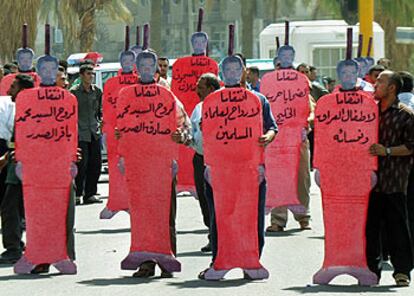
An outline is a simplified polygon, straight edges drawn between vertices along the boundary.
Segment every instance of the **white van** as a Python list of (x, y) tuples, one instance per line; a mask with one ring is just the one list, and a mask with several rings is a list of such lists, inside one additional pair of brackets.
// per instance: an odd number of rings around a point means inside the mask
[[(320, 75), (334, 77), (336, 76), (336, 66), (338, 61), (345, 58), (347, 28), (353, 27), (353, 43), (354, 51), (353, 56), (356, 56), (358, 45), (359, 25), (350, 26), (343, 20), (317, 20), (315, 21), (294, 21), (290, 22), (289, 27), (290, 32), (289, 37), (289, 44), (294, 47), (296, 52), (295, 63), (300, 63), (304, 62), (317, 67)], [(268, 26), (260, 33), (260, 59), (274, 58), (276, 54), (276, 43), (275, 39), (278, 35), (281, 45), (284, 45), (285, 23), (276, 23)], [(376, 60), (385, 56), (384, 47), (384, 31), (378, 24), (374, 22), (373, 27), (373, 47), (371, 56)], [(368, 53), (362, 53), (363, 57)], [(369, 41), (364, 39), (364, 43)]]

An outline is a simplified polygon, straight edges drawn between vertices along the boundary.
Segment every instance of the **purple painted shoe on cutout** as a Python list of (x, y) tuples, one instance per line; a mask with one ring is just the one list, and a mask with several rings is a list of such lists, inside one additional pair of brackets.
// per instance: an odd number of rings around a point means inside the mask
[(100, 213), (100, 214), (99, 218), (102, 219), (110, 219), (115, 216), (118, 212), (119, 211), (113, 211), (109, 210), (106, 206)]
[(327, 285), (331, 280), (340, 275), (347, 274), (357, 279), (359, 285), (364, 286), (370, 286), (377, 285), (379, 282), (378, 278), (375, 273), (371, 272), (368, 268), (353, 267), (347, 266), (332, 266), (334, 267), (323, 268), (316, 273), (313, 277), (313, 283), (316, 284)]
[(267, 279), (269, 278), (269, 274), (268, 270), (264, 268), (259, 268), (261, 269), (243, 269), (245, 279), (254, 280), (260, 280)]
[(69, 259), (65, 259), (67, 260), (62, 260), (53, 264), (54, 267), (62, 274), (77, 274), (77, 267), (75, 263), (71, 260)]
[(35, 265), (28, 261), (28, 260), (24, 255), (15, 263), (14, 268), (14, 273), (19, 274), (30, 274), (31, 272), (35, 267)]
[(135, 270), (140, 267), (142, 263), (149, 261), (157, 263), (160, 267), (163, 270), (170, 273), (175, 272), (181, 272), (181, 263), (173, 256), (164, 254), (148, 252), (130, 252), (128, 256), (121, 262), (121, 269), (126, 270)]

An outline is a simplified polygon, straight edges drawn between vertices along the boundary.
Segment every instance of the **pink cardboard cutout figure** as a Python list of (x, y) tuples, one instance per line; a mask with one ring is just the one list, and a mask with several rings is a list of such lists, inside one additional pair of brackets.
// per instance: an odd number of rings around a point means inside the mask
[(305, 75), (293, 69), (281, 69), (266, 74), (263, 76), (261, 84), (261, 91), (266, 96), (270, 103), (275, 120), (280, 129), (275, 141), (266, 148), (265, 159), (267, 186), (267, 191), (266, 208), (274, 208), (282, 206), (290, 206), (292, 210), (299, 212), (301, 208), (298, 196), (298, 176), (300, 156), (300, 146), (306, 138), (306, 132), (310, 110), (309, 101), (309, 83)]
[[(173, 65), (171, 89), (175, 96), (183, 103), (186, 113), (190, 115), (199, 101), (199, 100), (196, 90), (197, 81), (202, 74), (210, 72), (216, 75), (218, 74), (218, 66), (216, 61), (204, 55), (205, 54), (208, 38), (206, 33), (202, 32), (195, 32), (192, 37), (192, 43), (195, 55), (177, 59)], [(190, 191), (195, 194), (192, 160), (193, 154), (193, 150), (180, 144), (178, 165), (179, 163), (178, 183), (177, 188), (178, 192), (183, 191)]]
[(67, 235), (66, 219), (70, 195), (70, 187), (72, 183), (76, 158), (78, 137), (77, 132), (78, 114), (76, 98), (68, 91), (55, 86), (46, 86), (23, 91), (18, 96), (16, 100), (15, 135), (16, 147), (15, 157), (22, 169), (22, 176), (24, 203), (26, 220), (26, 232), (27, 244), (25, 254), (16, 264), (14, 268), (16, 273), (29, 273), (37, 264), (50, 263), (63, 273), (71, 274), (76, 273), (76, 265), (68, 256), (66, 243)]
[(372, 285), (378, 282), (377, 276), (368, 269), (366, 261), (365, 246), (365, 229), (368, 204), (370, 190), (374, 184), (372, 180), (373, 171), (377, 169), (377, 159), (367, 152), (370, 145), (378, 142), (378, 107), (371, 96), (362, 91), (341, 91), (322, 97), (317, 103), (315, 114), (315, 151), (314, 166), (318, 169), (319, 181), (322, 193), (325, 232), (325, 256), (322, 268), (314, 275), (313, 280), (315, 284), (327, 284), (335, 277), (342, 274), (348, 274), (356, 278), (360, 285)]
[(34, 81), (35, 87), (38, 87), (40, 84), (40, 79), (36, 72), (20, 72), (18, 73), (10, 74), (6, 76), (4, 76), (2, 80), (0, 82), (0, 96), (7, 96), (7, 93), (10, 88), (11, 85), (15, 79), (16, 75), (21, 74), (23, 74), (28, 75), (32, 77)]
[(118, 147), (118, 141), (115, 135), (115, 129), (117, 125), (116, 113), (117, 111), (117, 103), (120, 91), (125, 87), (138, 83), (138, 75), (134, 72), (135, 58), (135, 53), (131, 51), (123, 51), (120, 56), (121, 65), (122, 67), (118, 76), (109, 79), (104, 85), (103, 100), (103, 112), (104, 122), (103, 131), (106, 138), (108, 159), (108, 169), (110, 181), (109, 184), (109, 197), (107, 205), (100, 214), (100, 219), (110, 219), (119, 211), (128, 211), (128, 198), (125, 178), (120, 172), (117, 166), (119, 162)]
[[(120, 92), (117, 104), (117, 126), (121, 135), (118, 146), (118, 151), (121, 158), (121, 163), (120, 167), (124, 169), (128, 192), (131, 224), (131, 242), (130, 253), (121, 263), (121, 269), (136, 270), (143, 262), (150, 261), (158, 263), (163, 270), (170, 272), (181, 271), (181, 265), (175, 258), (171, 249), (169, 224), (171, 201), (171, 187), (173, 179), (173, 163), (178, 155), (178, 146), (171, 140), (171, 135), (176, 129), (177, 124), (176, 115), (177, 102), (173, 94), (165, 88), (155, 83), (145, 83), (123, 88)], [(140, 72), (142, 78), (153, 78), (153, 73), (144, 74)]]
[(262, 108), (259, 98), (251, 92), (241, 87), (233, 87), (219, 90), (208, 96), (203, 103), (202, 117), (203, 127), (203, 143), (205, 162), (210, 169), (210, 180), (214, 193), (214, 201), (217, 226), (217, 256), (212, 267), (207, 270), (204, 275), (206, 280), (219, 280), (230, 270), (234, 268), (241, 268), (253, 279), (261, 279), (268, 278), (269, 274), (259, 261), (258, 240), (258, 217), (259, 165), (263, 163), (263, 147), (258, 146), (258, 139), (262, 133)]

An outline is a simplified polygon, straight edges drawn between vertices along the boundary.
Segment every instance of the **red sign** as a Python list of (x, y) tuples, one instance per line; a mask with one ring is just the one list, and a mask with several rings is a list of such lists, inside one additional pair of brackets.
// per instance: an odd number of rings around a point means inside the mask
[[(78, 137), (77, 127), (78, 121), (77, 99), (68, 91), (58, 87), (40, 87), (21, 91), (16, 99), (15, 133), (16, 149), (15, 154), (16, 160), (22, 164), (22, 177), (24, 202), (26, 222), (26, 231), (27, 243), (24, 257), (19, 262), (29, 263), (33, 265), (44, 263), (57, 263), (68, 260), (66, 241), (67, 233), (66, 219), (72, 183), (71, 167), (76, 160)], [(30, 272), (31, 267), (26, 270), (18, 269), (21, 264), (17, 263), (14, 269), (19, 273)]]
[(109, 195), (108, 202), (105, 209), (101, 213), (101, 218), (110, 218), (117, 212), (123, 210), (128, 210), (128, 200), (125, 177), (120, 172), (118, 168), (119, 157), (118, 152), (118, 141), (115, 136), (117, 102), (119, 93), (121, 89), (132, 84), (136, 84), (138, 80), (138, 76), (135, 74), (124, 74), (120, 73), (118, 76), (111, 78), (105, 83), (103, 95), (103, 114), (104, 122), (103, 131), (106, 136), (108, 163), (108, 171), (110, 180), (109, 185)]
[(176, 130), (177, 124), (176, 112), (177, 106), (177, 101), (172, 93), (167, 89), (155, 83), (146, 85), (139, 84), (123, 88), (120, 92), (117, 104), (117, 126), (121, 134), (118, 146), (118, 154), (124, 159), (125, 167), (125, 176), (128, 190), (131, 227), (131, 242), (130, 253), (123, 261), (121, 265), (122, 269), (137, 269), (143, 261), (153, 260), (159, 263), (167, 271), (180, 271), (180, 264), (174, 257), (171, 249), (169, 224), (171, 201), (171, 192), (173, 177), (172, 163), (178, 157), (178, 145), (172, 141), (171, 134)]
[(293, 69), (284, 69), (271, 72), (264, 75), (261, 82), (261, 92), (266, 96), (270, 103), (274, 117), (279, 128), (279, 132), (274, 141), (266, 148), (265, 159), (267, 186), (267, 192), (266, 207), (273, 208), (284, 206), (289, 206), (300, 205), (298, 194), (298, 175), (300, 156), (300, 146), (303, 142), (304, 132), (308, 125), (308, 118), (310, 113), (309, 98), (309, 82), (305, 75)]
[(259, 146), (258, 141), (263, 132), (262, 119), (262, 108), (259, 98), (251, 92), (243, 88), (226, 88), (209, 95), (203, 103), (202, 112), (204, 155), (206, 164), (210, 169), (210, 179), (214, 194), (214, 199), (217, 227), (218, 247), (217, 256), (213, 266), (214, 270), (229, 270), (238, 267), (244, 269), (262, 269), (259, 259), (258, 242), (258, 204), (259, 182), (259, 167), (263, 159), (263, 148)]
[(362, 91), (345, 91), (327, 95), (318, 100), (315, 112), (315, 151), (314, 166), (320, 171), (320, 183), (322, 195), (325, 231), (325, 257), (322, 269), (314, 277), (314, 283), (326, 284), (337, 275), (344, 274), (349, 274), (357, 278), (362, 285), (377, 283), (377, 277), (367, 268), (365, 249), (365, 234), (366, 216), (370, 191), (372, 187), (371, 175), (377, 168), (377, 158), (372, 156), (368, 152), (370, 146), (378, 141), (378, 107), (371, 96)]
[(4, 76), (2, 80), (0, 82), (0, 96), (7, 96), (7, 93), (10, 87), (14, 80), (16, 75), (21, 74), (23, 74), (31, 76), (33, 78), (35, 85), (35, 87), (38, 87), (40, 84), (40, 78), (37, 74), (36, 72), (28, 72), (26, 73), (17, 73), (11, 74)]
[[(200, 101), (196, 91), (197, 82), (200, 76), (205, 73), (212, 73), (216, 75), (218, 74), (218, 66), (216, 61), (206, 56), (188, 56), (176, 60), (173, 66), (172, 75), (171, 90), (175, 95), (183, 104), (186, 112), (190, 117), (195, 107)], [(192, 149), (180, 144), (179, 153), (179, 170), (177, 191), (190, 191), (195, 192), (194, 187), (194, 181), (192, 159), (194, 152)]]

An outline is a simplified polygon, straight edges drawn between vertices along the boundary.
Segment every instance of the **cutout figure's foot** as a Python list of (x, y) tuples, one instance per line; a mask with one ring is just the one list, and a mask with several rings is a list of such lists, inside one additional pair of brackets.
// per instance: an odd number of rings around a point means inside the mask
[(199, 278), (211, 281), (217, 281), (223, 279), (225, 275), (229, 270), (215, 270), (214, 267), (212, 267), (205, 270), (205, 271), (199, 274)]
[(76, 274), (77, 272), (77, 267), (75, 263), (71, 260), (70, 259), (66, 259), (55, 263), (53, 265), (60, 273), (65, 274)]
[(269, 273), (265, 268), (262, 268), (258, 269), (245, 269), (243, 270), (244, 276), (245, 279), (252, 280), (260, 280), (269, 278)]
[(347, 274), (357, 279), (359, 285), (364, 286), (372, 286), (378, 284), (378, 278), (376, 274), (372, 272), (367, 268), (363, 268), (347, 266), (331, 266), (333, 267), (324, 268), (320, 270), (314, 275), (313, 280), (313, 284), (318, 284), (327, 285), (331, 280), (340, 275)]
[(149, 261), (154, 262), (159, 265), (161, 269), (165, 271), (170, 273), (175, 272), (181, 272), (181, 265), (179, 261), (173, 256), (164, 254), (148, 252), (131, 252), (121, 263), (121, 269), (128, 270), (135, 270), (139, 267), (145, 262)]
[(117, 211), (113, 211), (109, 210), (106, 206), (100, 213), (100, 219), (110, 219), (118, 213)]
[(31, 272), (35, 267), (35, 265), (28, 261), (28, 259), (24, 256), (22, 256), (17, 262), (14, 266), (14, 273), (19, 274), (30, 274)]

